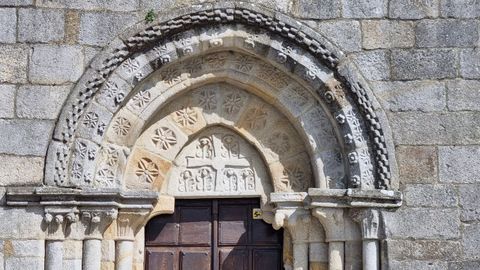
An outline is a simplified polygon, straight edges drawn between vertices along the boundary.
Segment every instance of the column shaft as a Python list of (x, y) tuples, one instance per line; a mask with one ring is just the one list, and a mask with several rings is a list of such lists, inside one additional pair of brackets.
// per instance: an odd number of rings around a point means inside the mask
[(333, 241), (329, 242), (329, 270), (344, 270), (344, 242), (336, 241)]
[(364, 239), (363, 242), (363, 246), (362, 250), (363, 254), (363, 269), (372, 270), (378, 270), (379, 268), (379, 261), (378, 256), (379, 252), (378, 245), (378, 240), (374, 239)]
[(133, 266), (133, 262), (134, 242), (131, 240), (117, 240), (116, 243), (115, 265), (115, 270), (131, 270)]
[(303, 242), (305, 243), (294, 243), (293, 246), (293, 255), (294, 265), (293, 269), (296, 270), (308, 270), (308, 260), (309, 256), (308, 255), (309, 251), (307, 242)]
[(62, 270), (63, 268), (63, 240), (46, 240), (45, 243), (45, 270)]
[(83, 243), (83, 254), (82, 265), (83, 265), (82, 269), (85, 270), (100, 270), (101, 268), (101, 240), (99, 239), (86, 239)]

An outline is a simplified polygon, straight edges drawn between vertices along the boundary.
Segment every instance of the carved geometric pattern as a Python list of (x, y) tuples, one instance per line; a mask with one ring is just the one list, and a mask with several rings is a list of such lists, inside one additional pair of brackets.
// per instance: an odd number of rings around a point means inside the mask
[(223, 107), (226, 113), (227, 112), (229, 114), (233, 114), (238, 113), (243, 105), (243, 103), (242, 96), (239, 94), (234, 92), (227, 95), (223, 103)]
[(147, 158), (143, 158), (138, 162), (137, 167), (135, 173), (139, 180), (148, 183), (152, 183), (159, 174), (159, 170), (157, 165), (151, 160)]
[(112, 128), (116, 135), (125, 136), (128, 134), (130, 127), (131, 129), (131, 124), (129, 120), (123, 117), (119, 117), (114, 120), (114, 122)]
[(95, 128), (98, 122), (99, 117), (98, 114), (97, 114), (93, 112), (89, 112), (84, 117), (84, 119), (83, 123), (86, 127), (91, 128)]
[(287, 152), (290, 148), (290, 141), (289, 137), (286, 133), (282, 132), (274, 132), (270, 138), (268, 139), (268, 143), (272, 151), (280, 155), (281, 155)]
[(189, 107), (184, 107), (174, 112), (174, 121), (184, 127), (194, 125), (197, 121), (198, 116), (196, 112), (196, 111)]
[(152, 137), (152, 142), (159, 148), (164, 150), (168, 150), (169, 148), (177, 143), (177, 139), (175, 133), (170, 129), (166, 127), (160, 127), (154, 131), (154, 135)]
[(268, 116), (267, 111), (265, 108), (261, 107), (254, 107), (256, 108), (252, 108), (247, 112), (245, 120), (248, 127), (249, 128), (253, 130), (258, 129), (263, 129), (265, 126), (267, 122), (267, 118)]
[(217, 107), (217, 98), (214, 91), (210, 89), (208, 89), (200, 92), (199, 97), (199, 103), (204, 109), (209, 110), (215, 110)]
[(143, 108), (151, 99), (151, 93), (148, 91), (140, 91), (134, 96), (133, 96), (132, 100), (133, 106), (139, 109)]

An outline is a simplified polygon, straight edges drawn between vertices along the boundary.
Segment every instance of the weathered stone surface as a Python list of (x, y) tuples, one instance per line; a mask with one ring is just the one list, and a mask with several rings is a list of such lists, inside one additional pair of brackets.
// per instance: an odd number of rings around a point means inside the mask
[(165, 10), (167, 10), (174, 7), (174, 6), (177, 1), (175, 0), (166, 0), (162, 1), (152, 0), (141, 0), (140, 3), (140, 8), (143, 9)]
[(13, 254), (11, 255), (18, 257), (43, 257), (44, 253), (44, 240), (9, 240), (13, 249)]
[(441, 113), (430, 113), (404, 112), (402, 113), (391, 113), (389, 118), (391, 123), (395, 142), (399, 144), (423, 145), (446, 144), (476, 144), (480, 139), (480, 130), (477, 128), (480, 123), (480, 114), (475, 112)]
[(478, 224), (464, 224), (463, 227), (463, 249), (465, 258), (470, 259), (476, 259), (476, 260), (480, 259), (480, 224), (476, 223)]
[(13, 85), (0, 85), (0, 118), (13, 118), (14, 116), (15, 91), (15, 86)]
[(58, 8), (69, 9), (94, 10), (102, 10), (125, 11), (133, 11), (137, 9), (139, 5), (139, 0), (100, 0), (88, 1), (66, 0), (59, 0), (55, 1), (45, 0), (39, 0), (36, 5), (40, 7)]
[(404, 19), (420, 19), (424, 18), (437, 17), (439, 13), (438, 9), (440, 0), (397, 0), (389, 2), (389, 17), (393, 18)]
[[(383, 212), (387, 237), (406, 238), (439, 239), (448, 239), (460, 237), (460, 230), (459, 211), (455, 209), (436, 209), (414, 208), (402, 208), (395, 212)], [(421, 220), (421, 224), (412, 221)]]
[(77, 259), (81, 259), (82, 257), (82, 246), (83, 244), (81, 240), (66, 240), (63, 242), (64, 250), (64, 259), (72, 259), (70, 260)]
[(461, 18), (475, 18), (480, 16), (480, 2), (476, 1), (466, 0), (441, 0), (440, 5), (440, 13), (442, 17)]
[(450, 185), (408, 185), (404, 191), (404, 195), (405, 201), (407, 206), (420, 207), (456, 207), (458, 204), (456, 192), (454, 187)]
[(19, 9), (18, 38), (20, 42), (42, 42), (61, 41), (64, 36), (64, 12), (61, 10), (33, 9)]
[(18, 117), (25, 118), (54, 119), (57, 118), (63, 104), (70, 90), (70, 86), (48, 86), (27, 85), (19, 87), (16, 102), (16, 109)]
[(0, 6), (26, 6), (31, 5), (33, 4), (33, 0), (2, 0), (2, 2), (0, 2)]
[(84, 56), (80, 46), (72, 46), (40, 45), (34, 47), (30, 59), (30, 64), (29, 77), (32, 83), (47, 84), (60, 84), (68, 82), (75, 82), (81, 75), (83, 71)]
[(0, 155), (0, 161), (2, 165), (2, 170), (0, 170), (0, 185), (5, 186), (9, 186), (38, 185), (42, 185), (43, 176), (44, 159), (41, 157), (26, 157), (16, 156)]
[(480, 159), (478, 158), (480, 154), (480, 147), (476, 146), (439, 146), (439, 178), (441, 182), (452, 183), (476, 183), (480, 182), (480, 176), (477, 169), (480, 167)]
[(361, 35), (360, 24), (355, 21), (332, 21), (328, 22), (319, 22), (316, 29), (334, 43), (347, 52), (352, 52), (361, 50)]
[(11, 154), (45, 156), (48, 144), (53, 128), (53, 122), (44, 120), (43, 121), (37, 120), (0, 120), (0, 139), (0, 153)]
[(362, 22), (363, 40), (363, 47), (367, 49), (388, 48), (396, 48), (413, 47), (415, 41), (415, 37), (412, 22), (397, 21), (379, 20), (368, 20)]
[(445, 109), (447, 100), (446, 99), (446, 92), (444, 83), (436, 81), (390, 81), (386, 82), (373, 82), (373, 88), (379, 100), (384, 108), (385, 109), (395, 112), (404, 111), (421, 111), (425, 112), (442, 111)]
[(0, 25), (3, 25), (0, 29), (0, 42), (3, 43), (15, 43), (16, 41), (16, 20), (17, 22), (16, 10), (13, 8), (3, 8), (1, 9), (0, 10)]
[(35, 257), (19, 258), (15, 257), (9, 257), (5, 258), (5, 270), (9, 270), (28, 269), (43, 269), (44, 265), (44, 260), (43, 258)]
[[(7, 221), (9, 222), (0, 222), (0, 237), (3, 239), (43, 239), (45, 234), (42, 230), (32, 229), (33, 228), (41, 228), (41, 224), (43, 219), (43, 208), (35, 207), (30, 207), (28, 212), (23, 208), (0, 207), (0, 220)], [(20, 269), (31, 269), (29, 268), (14, 268), (15, 270)], [(40, 269), (38, 268), (30, 268), (33, 269)]]
[(359, 52), (354, 55), (354, 60), (359, 68), (367, 79), (372, 80), (386, 80), (390, 78), (389, 52), (382, 50), (375, 50), (373, 51), (365, 51)]
[(298, 17), (302, 18), (317, 19), (323, 19), (336, 18), (340, 16), (341, 5), (340, 0), (303, 0), (295, 2), (293, 9), (293, 14)]
[(100, 13), (83, 13), (80, 19), (80, 24), (79, 43), (88, 45), (103, 46), (109, 42), (122, 31), (133, 25), (135, 23), (140, 19), (135, 14), (115, 13), (108, 13), (102, 12)]
[(459, 193), (460, 204), (461, 210), (461, 220), (464, 222), (480, 221), (480, 185), (461, 185), (458, 187)]
[(448, 269), (451, 270), (463, 270), (476, 269), (480, 269), (480, 261), (465, 261), (463, 262), (452, 262), (448, 264)]
[(426, 79), (436, 79), (451, 78), (456, 77), (457, 53), (449, 49), (437, 49), (429, 50), (423, 49), (421, 50), (396, 50), (392, 51), (391, 59), (392, 67), (392, 79), (403, 80)]
[(403, 261), (389, 260), (389, 268), (387, 269), (398, 270), (414, 270), (412, 269), (419, 270), (449, 270), (448, 266), (446, 262), (438, 261), (433, 262), (431, 261), (425, 261), (413, 260)]
[(460, 51), (460, 73), (462, 77), (469, 79), (479, 79), (480, 77), (480, 50), (476, 49), (464, 49)]
[(448, 106), (449, 110), (457, 111), (470, 110), (480, 111), (480, 102), (477, 101), (480, 100), (480, 82), (476, 80), (455, 80), (447, 83), (448, 95)]
[(396, 149), (398, 167), (399, 165), (400, 181), (402, 184), (413, 183), (433, 183), (437, 178), (438, 171), (437, 164), (437, 152), (435, 147), (423, 146), (401, 146)]
[(460, 206), (464, 208), (469, 208), (473, 209), (478, 208), (480, 209), (480, 186), (476, 185), (461, 185), (458, 187), (459, 191)]
[(424, 20), (417, 24), (415, 31), (416, 41), (416, 45), (419, 47), (461, 47), (474, 46), (478, 43), (479, 35), (479, 25), (477, 21), (440, 20)]
[(102, 242), (102, 246), (101, 250), (102, 254), (102, 261), (115, 261), (115, 241), (113, 240), (103, 240)]
[(343, 16), (347, 18), (381, 18), (385, 16), (387, 12), (387, 8), (388, 2), (387, 0), (359, 0), (355, 1), (343, 1)]
[(461, 250), (462, 248), (460, 242), (456, 241), (444, 241), (430, 240), (426, 241), (422, 240), (387, 240), (387, 246), (390, 258), (401, 261), (402, 260), (453, 260), (461, 256)]
[(28, 47), (21, 45), (0, 45), (0, 82), (17, 83), (24, 83), (27, 77)]

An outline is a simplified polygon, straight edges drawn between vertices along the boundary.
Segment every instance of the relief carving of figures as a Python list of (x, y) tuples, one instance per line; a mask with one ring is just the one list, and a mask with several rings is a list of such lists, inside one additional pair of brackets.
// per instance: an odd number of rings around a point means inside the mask
[(256, 184), (256, 175), (250, 160), (242, 154), (242, 144), (240, 143), (238, 135), (231, 133), (215, 133), (204, 136), (201, 136), (194, 141), (186, 148), (191, 148), (183, 157), (179, 157), (184, 165), (179, 171), (176, 192), (188, 192), (233, 192), (254, 191)]

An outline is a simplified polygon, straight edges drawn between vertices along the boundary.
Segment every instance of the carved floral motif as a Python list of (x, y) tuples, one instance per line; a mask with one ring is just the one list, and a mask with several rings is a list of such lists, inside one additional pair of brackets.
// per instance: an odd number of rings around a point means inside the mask
[(141, 91), (134, 95), (132, 99), (132, 103), (134, 107), (140, 109), (144, 107), (151, 99), (151, 93), (148, 91)]
[(214, 90), (208, 89), (204, 90), (199, 93), (199, 103), (204, 109), (209, 110), (215, 110), (217, 107), (217, 97), (215, 94)]
[(174, 121), (184, 127), (194, 125), (197, 121), (198, 117), (197, 112), (193, 109), (189, 107), (184, 107), (179, 110), (175, 111), (173, 117)]
[(147, 158), (141, 158), (137, 164), (137, 168), (135, 171), (136, 176), (140, 179), (138, 180), (148, 183), (152, 183), (159, 174), (159, 169), (157, 165), (151, 160)]
[(229, 114), (233, 114), (238, 113), (243, 105), (243, 101), (242, 96), (238, 93), (234, 92), (227, 95), (226, 96), (224, 101), (223, 104), (224, 111)]
[(177, 143), (177, 139), (175, 133), (170, 129), (166, 127), (160, 127), (154, 131), (154, 135), (152, 137), (152, 142), (159, 148), (163, 150), (168, 150), (169, 148)]
[(267, 120), (268, 115), (267, 110), (263, 107), (255, 107), (250, 109), (249, 109), (247, 113), (246, 114), (245, 122), (248, 127), (249, 128), (253, 130), (258, 129), (262, 129), (265, 127)]
[(114, 122), (112, 128), (115, 133), (116, 134), (122, 136), (126, 136), (128, 133), (131, 127), (131, 124), (129, 120), (123, 117), (117, 117)]

